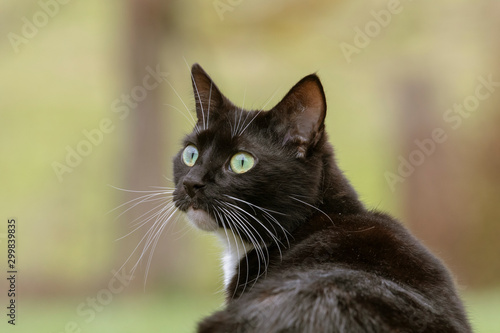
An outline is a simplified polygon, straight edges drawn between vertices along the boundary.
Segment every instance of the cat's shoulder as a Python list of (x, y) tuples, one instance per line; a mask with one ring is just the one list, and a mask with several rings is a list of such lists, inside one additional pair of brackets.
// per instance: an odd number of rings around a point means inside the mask
[(444, 286), (453, 282), (443, 263), (430, 253), (400, 222), (386, 214), (378, 212), (367, 212), (362, 214), (355, 214), (347, 216), (327, 217), (323, 216), (310, 221), (309, 226), (295, 233), (298, 239), (279, 262), (277, 271), (285, 271), (294, 267), (300, 267), (313, 270), (318, 267), (327, 267), (332, 270), (341, 267), (345, 267), (355, 271), (372, 273), (392, 281), (398, 281), (418, 289), (425, 288), (432, 289), (437, 286)]
[(305, 256), (309, 256), (313, 253), (319, 253), (325, 251), (333, 253), (348, 248), (354, 251), (360, 251), (364, 248), (371, 248), (372, 251), (377, 251), (386, 250), (392, 247), (400, 247), (401, 244), (405, 244), (404, 249), (408, 251), (415, 248), (424, 250), (416, 238), (410, 233), (406, 227), (393, 217), (385, 213), (377, 211), (364, 211), (357, 214), (318, 214), (294, 232), (295, 239), (295, 243), (288, 253), (290, 257), (297, 258), (301, 253)]

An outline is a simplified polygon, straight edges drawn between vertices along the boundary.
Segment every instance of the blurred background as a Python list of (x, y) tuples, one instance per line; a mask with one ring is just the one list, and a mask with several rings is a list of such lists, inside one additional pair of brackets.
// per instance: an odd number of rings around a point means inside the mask
[[(495, 0), (383, 1), (313, 1), (177, 0), (79, 1), (55, 0), (25, 1), (3, 0), (0, 4), (0, 87), (1, 136), (0, 245), (2, 276), (7, 275), (7, 219), (17, 220), (17, 326), (7, 325), (7, 279), (1, 277), (2, 332), (139, 332), (147, 329), (168, 332), (192, 332), (197, 321), (222, 306), (223, 296), (218, 242), (211, 236), (190, 228), (181, 217), (163, 230), (151, 257), (154, 239), (147, 232), (153, 220), (134, 232), (138, 222), (147, 220), (158, 201), (137, 198), (157, 192), (133, 192), (121, 190), (152, 191), (171, 186), (171, 158), (178, 151), (183, 135), (191, 131), (188, 110), (194, 110), (189, 67), (198, 61), (222, 90), (238, 106), (270, 109), (302, 77), (316, 71), (324, 83), (328, 104), (327, 128), (339, 163), (367, 206), (394, 214), (443, 260), (453, 272), (477, 332), (499, 332), (500, 290), (500, 60), (500, 2)], [(149, 241), (132, 280), (129, 273)]]

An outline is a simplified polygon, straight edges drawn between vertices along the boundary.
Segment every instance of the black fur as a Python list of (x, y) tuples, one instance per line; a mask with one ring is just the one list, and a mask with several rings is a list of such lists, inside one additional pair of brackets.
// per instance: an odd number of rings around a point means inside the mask
[[(230, 228), (245, 241), (259, 243), (263, 248), (250, 251), (234, 269), (236, 273), (227, 289), (227, 307), (199, 323), (198, 332), (315, 332), (471, 332), (462, 304), (456, 292), (452, 278), (442, 263), (429, 252), (398, 222), (389, 216), (365, 209), (347, 180), (335, 164), (333, 151), (324, 129), (326, 102), (322, 86), (316, 75), (309, 75), (296, 84), (277, 106), (269, 111), (243, 111), (227, 100), (199, 65), (194, 65), (192, 71), (198, 121), (195, 131), (186, 137), (184, 145), (193, 144), (199, 149), (199, 157), (194, 166), (189, 167), (182, 162), (182, 149), (174, 159), (175, 203), (183, 212), (191, 208), (206, 211), (223, 228)], [(257, 162), (251, 170), (243, 174), (236, 174), (229, 167), (229, 158), (239, 151), (250, 152)], [(231, 207), (233, 214), (226, 214)]]

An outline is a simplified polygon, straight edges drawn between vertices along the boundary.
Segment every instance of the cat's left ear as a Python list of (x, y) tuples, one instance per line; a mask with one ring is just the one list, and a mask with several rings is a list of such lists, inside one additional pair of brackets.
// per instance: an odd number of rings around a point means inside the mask
[(317, 75), (312, 74), (305, 77), (296, 84), (278, 104), (274, 109), (281, 120), (280, 122), (285, 124), (285, 134), (283, 144), (294, 144), (297, 148), (297, 156), (301, 158), (305, 157), (309, 148), (313, 147), (317, 144), (323, 133), (324, 129), (324, 122), (326, 114), (326, 99), (322, 85)]
[(199, 123), (203, 124), (203, 127), (208, 126), (208, 124), (210, 117), (216, 118), (225, 108), (223, 107), (225, 103), (230, 103), (224, 96), (209, 76), (198, 63), (192, 66), (191, 74), (194, 97), (195, 97), (197, 118)]

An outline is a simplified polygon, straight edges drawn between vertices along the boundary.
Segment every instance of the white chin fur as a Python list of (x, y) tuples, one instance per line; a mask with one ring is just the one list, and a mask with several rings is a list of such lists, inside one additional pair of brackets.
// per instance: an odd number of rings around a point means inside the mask
[(189, 222), (195, 226), (195, 227), (205, 231), (209, 231), (213, 232), (219, 229), (217, 223), (209, 214), (202, 210), (196, 210), (192, 208), (188, 208), (187, 215)]

